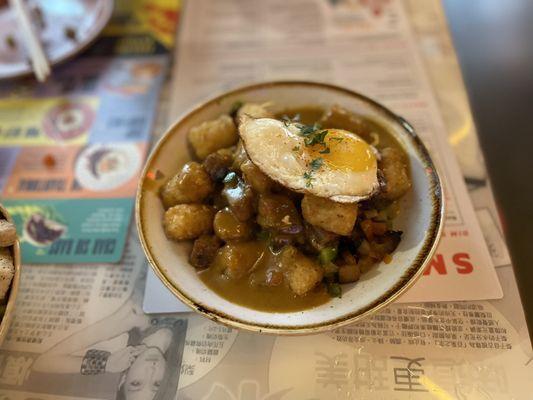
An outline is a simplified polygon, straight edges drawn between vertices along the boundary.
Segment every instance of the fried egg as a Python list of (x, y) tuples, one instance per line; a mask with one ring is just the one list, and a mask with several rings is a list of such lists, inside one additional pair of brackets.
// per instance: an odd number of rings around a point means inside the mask
[(348, 131), (339, 129), (329, 129), (325, 130), (296, 123), (267, 118), (252, 118), (244, 115), (239, 126), (239, 133), (246, 151), (251, 161), (272, 179), (297, 192), (307, 193), (344, 203), (351, 203), (366, 199), (375, 193), (379, 187), (377, 161), (377, 151), (360, 137)]

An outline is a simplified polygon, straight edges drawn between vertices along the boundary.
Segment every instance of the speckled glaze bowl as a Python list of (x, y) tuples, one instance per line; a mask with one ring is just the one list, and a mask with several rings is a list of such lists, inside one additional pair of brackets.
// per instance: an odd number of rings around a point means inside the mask
[[(0, 322), (0, 345), (2, 344), (7, 334), (10, 325), (13, 319), (15, 303), (19, 287), (21, 263), (20, 258), (20, 247), (18, 239), (10, 248), (12, 254), (15, 271), (7, 297), (7, 303), (4, 315)], [(6, 209), (0, 204), (0, 217), (7, 219), (9, 222), (13, 222)]]
[[(444, 211), (442, 190), (439, 176), (427, 150), (412, 128), (406, 121), (383, 106), (362, 95), (343, 88), (327, 84), (303, 81), (282, 81), (256, 84), (232, 90), (205, 102), (192, 109), (177, 120), (157, 143), (146, 163), (140, 182), (136, 202), (136, 220), (141, 243), (152, 268), (168, 289), (178, 298), (194, 310), (215, 321), (251, 331), (275, 334), (310, 334), (330, 330), (359, 320), (384, 307), (396, 299), (410, 287), (423, 272), (436, 247), (442, 228)], [(186, 136), (190, 128), (206, 120), (213, 119), (229, 110), (235, 101), (252, 102), (273, 102), (273, 112), (291, 107), (316, 106), (326, 107), (336, 104), (377, 121), (388, 128), (405, 149), (409, 157), (413, 188), (401, 201), (401, 214), (395, 221), (395, 228), (404, 231), (402, 240), (390, 264), (381, 263), (362, 276), (357, 283), (343, 286), (343, 295), (315, 308), (294, 312), (276, 313), (259, 311), (232, 303), (217, 294), (204, 285), (187, 261), (192, 244), (172, 242), (166, 238), (161, 222), (164, 210), (155, 190), (151, 189), (151, 182), (147, 176), (159, 169), (166, 177), (177, 173), (181, 166), (190, 159), (187, 151)]]

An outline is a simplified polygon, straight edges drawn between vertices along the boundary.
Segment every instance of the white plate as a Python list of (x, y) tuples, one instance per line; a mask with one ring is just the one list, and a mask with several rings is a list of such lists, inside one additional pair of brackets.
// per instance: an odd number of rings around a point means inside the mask
[[(97, 38), (111, 17), (114, 4), (114, 0), (28, 0), (27, 5), (32, 14), (35, 27), (38, 31), (50, 64), (54, 65), (72, 57), (83, 50)], [(9, 6), (2, 6), (0, 10), (0, 79), (12, 78), (32, 73), (31, 67), (28, 61), (28, 57), (15, 14)], [(40, 10), (44, 24), (39, 24), (36, 10)], [(66, 33), (72, 29), (75, 33), (75, 39), (69, 38)], [(11, 41), (15, 41), (15, 46), (9, 45)]]

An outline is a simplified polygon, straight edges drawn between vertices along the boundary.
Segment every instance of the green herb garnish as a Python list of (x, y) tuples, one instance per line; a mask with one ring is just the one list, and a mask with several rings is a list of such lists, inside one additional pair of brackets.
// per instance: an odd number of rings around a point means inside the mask
[(319, 153), (325, 154), (329, 153), (330, 150), (325, 141), (325, 137), (330, 132), (327, 130), (322, 130), (321, 125), (317, 123), (311, 125), (299, 125), (300, 132), (300, 136), (304, 136), (304, 142), (306, 146), (322, 145), (325, 148)]
[(309, 187), (313, 187), (312, 181), (314, 180), (313, 173), (313, 172), (318, 170), (323, 164), (323, 159), (319, 157), (314, 159), (309, 163), (310, 171), (304, 172), (303, 177), (306, 181), (306, 187), (311, 188)]
[(326, 130), (322, 131), (318, 131), (310, 135), (305, 137), (304, 142), (306, 146), (321, 145), (327, 146), (326, 145), (324, 141), (324, 140), (329, 131)]
[(323, 164), (323, 159), (319, 157), (312, 160), (309, 165), (311, 170), (313, 171), (317, 171)]
[(327, 130), (322, 130), (320, 124), (316, 123), (312, 125), (300, 125), (299, 127), (300, 131), (300, 135), (305, 138), (305, 145), (310, 146), (316, 144), (325, 144), (324, 139), (328, 132)]
[(292, 149), (292, 151), (299, 151), (300, 149), (300, 147), (298, 146), (294, 146)]
[(309, 136), (321, 131), (321, 125), (318, 123), (314, 123), (313, 125), (309, 125), (301, 124), (299, 127), (301, 136)]
[(338, 142), (342, 142), (344, 139), (345, 138), (339, 137), (332, 137), (331, 140), (334, 140)]
[(306, 187), (309, 188), (313, 187), (312, 181), (315, 180), (310, 172), (305, 172), (303, 175), (303, 177), (306, 181)]

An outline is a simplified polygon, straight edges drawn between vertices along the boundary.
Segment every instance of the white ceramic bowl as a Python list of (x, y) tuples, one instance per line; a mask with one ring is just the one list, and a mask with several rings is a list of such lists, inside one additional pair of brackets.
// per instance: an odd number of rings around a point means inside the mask
[[(152, 268), (168, 289), (178, 298), (193, 309), (213, 320), (239, 328), (260, 332), (279, 334), (307, 334), (333, 329), (361, 319), (390, 303), (410, 287), (422, 273), (436, 247), (443, 222), (443, 199), (440, 181), (434, 165), (425, 147), (408, 123), (381, 105), (362, 95), (339, 87), (321, 83), (288, 81), (264, 83), (248, 86), (227, 92), (196, 107), (177, 120), (163, 136), (152, 151), (142, 174), (136, 201), (136, 220), (141, 243)], [(189, 158), (185, 136), (191, 127), (227, 112), (235, 101), (252, 102), (274, 102), (273, 111), (311, 105), (325, 107), (336, 104), (354, 112), (371, 118), (388, 127), (405, 149), (409, 157), (413, 188), (401, 201), (401, 214), (395, 221), (395, 228), (403, 231), (402, 240), (390, 264), (381, 263), (362, 276), (358, 283), (344, 286), (342, 298), (335, 298), (320, 306), (302, 311), (279, 313), (259, 311), (232, 303), (206, 287), (188, 261), (191, 244), (171, 242), (166, 238), (161, 223), (164, 210), (156, 192), (150, 189), (150, 184), (147, 174), (159, 170), (166, 176), (174, 175)]]

